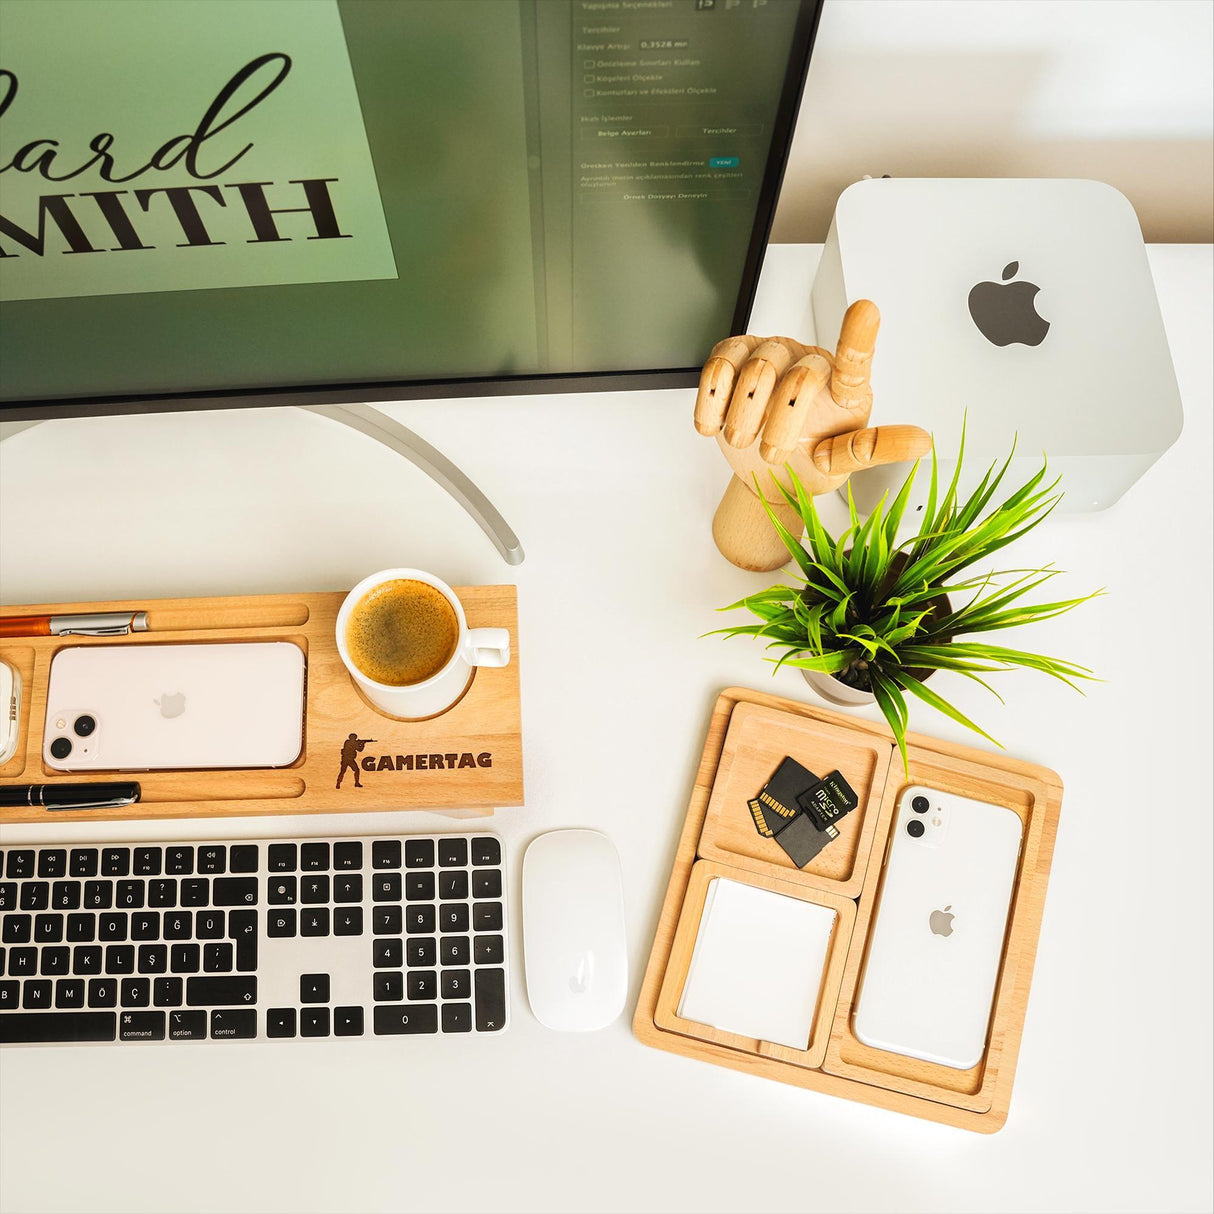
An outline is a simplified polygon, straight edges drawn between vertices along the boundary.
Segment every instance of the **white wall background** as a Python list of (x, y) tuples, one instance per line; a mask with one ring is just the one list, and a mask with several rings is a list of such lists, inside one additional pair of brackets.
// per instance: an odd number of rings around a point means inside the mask
[(776, 242), (821, 241), (826, 234), (836, 197), (862, 175), (1095, 177), (1117, 187), (1134, 203), (1148, 241), (1214, 241), (1214, 3), (1209, 0), (826, 0), (773, 232)]

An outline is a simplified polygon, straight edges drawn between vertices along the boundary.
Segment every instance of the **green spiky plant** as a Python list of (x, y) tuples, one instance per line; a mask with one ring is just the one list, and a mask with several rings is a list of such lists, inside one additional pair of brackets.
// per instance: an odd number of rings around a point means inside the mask
[(919, 534), (898, 544), (896, 538), (918, 469), (917, 462), (890, 505), (887, 494), (862, 523), (848, 487), (849, 528), (834, 538), (824, 528), (810, 495), (790, 468), (791, 492), (772, 477), (805, 524), (805, 543), (791, 535), (764, 500), (768, 516), (799, 568), (801, 585), (778, 585), (752, 594), (721, 610), (747, 609), (762, 622), (719, 630), (717, 634), (767, 637), (769, 650), (783, 648), (783, 654), (768, 661), (826, 673), (852, 687), (871, 692), (894, 734), (906, 769), (907, 696), (919, 699), (996, 744), (995, 740), (923, 681), (934, 670), (952, 671), (978, 682), (1000, 698), (981, 676), (1018, 667), (1040, 670), (1077, 688), (1074, 680), (1094, 678), (1091, 671), (1068, 661), (963, 638), (1058, 616), (1104, 591), (1078, 598), (1029, 605), (1020, 600), (1061, 572), (1051, 566), (973, 574), (968, 571), (1039, 524), (1061, 499), (1057, 480), (1045, 485), (1046, 465), (998, 505), (990, 506), (1013, 458), (991, 466), (974, 492), (962, 502), (957, 492), (964, 451), (963, 434), (955, 473), (942, 498), (938, 494), (937, 456), (933, 446), (930, 487)]

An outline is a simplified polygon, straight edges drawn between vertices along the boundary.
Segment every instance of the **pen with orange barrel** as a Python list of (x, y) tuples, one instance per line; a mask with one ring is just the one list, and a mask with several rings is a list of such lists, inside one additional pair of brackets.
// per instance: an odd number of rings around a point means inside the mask
[(97, 636), (117, 636), (149, 630), (146, 611), (125, 612), (112, 612), (52, 615), (0, 616), (0, 637), (26, 637), (76, 635)]

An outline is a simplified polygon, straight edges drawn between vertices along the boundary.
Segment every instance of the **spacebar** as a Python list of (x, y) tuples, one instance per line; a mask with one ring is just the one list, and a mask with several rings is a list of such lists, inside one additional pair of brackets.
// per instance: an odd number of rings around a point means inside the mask
[(67, 1042), (101, 1042), (114, 1041), (116, 1034), (116, 1012), (32, 1012), (0, 1015), (0, 1044)]

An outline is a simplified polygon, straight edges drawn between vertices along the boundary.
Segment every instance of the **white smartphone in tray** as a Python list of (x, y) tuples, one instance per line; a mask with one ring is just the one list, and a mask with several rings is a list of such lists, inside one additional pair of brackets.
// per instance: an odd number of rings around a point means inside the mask
[(280, 767), (294, 762), (302, 750), (305, 694), (305, 660), (301, 648), (288, 642), (172, 644), (138, 643), (70, 647), (58, 650), (51, 663), (43, 747), (43, 760), (49, 768), (65, 771)]
[(920, 786), (909, 786), (899, 799), (853, 1025), (857, 1039), (869, 1046), (962, 1070), (975, 1066), (984, 1055), (1023, 835), (1022, 819), (1011, 809)]

